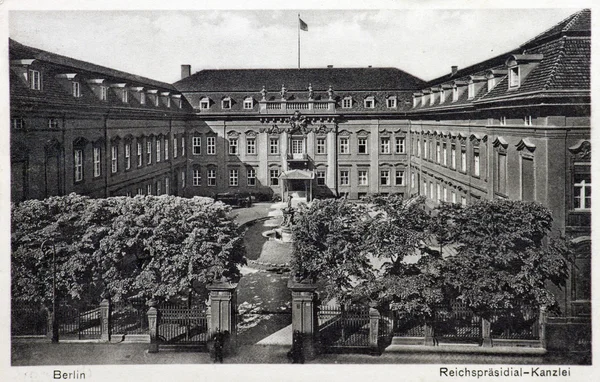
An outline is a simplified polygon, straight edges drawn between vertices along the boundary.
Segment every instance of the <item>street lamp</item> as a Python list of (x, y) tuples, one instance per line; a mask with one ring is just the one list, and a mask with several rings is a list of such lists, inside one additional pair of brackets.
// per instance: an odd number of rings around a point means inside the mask
[(51, 316), (52, 320), (52, 337), (51, 339), (52, 343), (58, 343), (59, 337), (58, 323), (56, 318), (57, 314), (56, 313), (57, 309), (56, 300), (56, 252), (55, 245), (48, 239), (43, 241), (40, 248), (43, 255), (44, 253), (44, 248), (48, 242), (52, 249), (52, 312)]

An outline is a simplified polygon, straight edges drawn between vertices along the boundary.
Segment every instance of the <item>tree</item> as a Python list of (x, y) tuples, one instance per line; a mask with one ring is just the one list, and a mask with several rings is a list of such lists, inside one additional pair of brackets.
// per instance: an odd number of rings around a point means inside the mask
[(441, 206), (439, 217), (444, 220), (439, 223), (447, 226), (447, 237), (449, 242), (456, 250), (456, 255), (448, 257), (444, 263), (443, 273), (445, 277), (445, 283), (453, 292), (455, 298), (468, 304), (475, 312), (483, 317), (489, 317), (494, 309), (515, 309), (521, 306), (536, 308), (542, 306), (555, 307), (556, 302), (553, 295), (546, 287), (546, 283), (550, 281), (558, 285), (564, 285), (567, 277), (569, 250), (564, 239), (549, 237), (552, 227), (552, 217), (550, 211), (538, 203), (506, 200), (480, 201), (468, 207), (456, 209), (451, 206)]
[(294, 217), (294, 224), (292, 228), (293, 240), (293, 251), (291, 265), (294, 275), (301, 279), (309, 279), (314, 280), (318, 278), (326, 282), (326, 294), (330, 297), (336, 297), (341, 300), (346, 300), (351, 291), (356, 285), (364, 280), (372, 277), (372, 267), (366, 254), (362, 249), (363, 243), (363, 224), (366, 217), (366, 209), (362, 206), (340, 199), (327, 199), (313, 201), (309, 206), (301, 205)]
[(57, 290), (62, 298), (93, 300), (99, 298), (100, 291), (107, 291), (115, 300), (128, 295), (167, 300), (189, 292), (194, 286), (203, 285), (222, 276), (234, 278), (239, 276), (238, 266), (244, 262), (244, 251), (241, 233), (229, 213), (230, 208), (209, 198), (184, 199), (172, 196), (137, 196), (133, 198), (121, 197), (94, 199), (72, 194), (67, 196), (28, 201), (12, 206), (12, 296), (17, 300), (48, 304), (51, 297), (51, 255), (41, 252), (41, 244), (46, 240), (56, 248), (57, 270)]

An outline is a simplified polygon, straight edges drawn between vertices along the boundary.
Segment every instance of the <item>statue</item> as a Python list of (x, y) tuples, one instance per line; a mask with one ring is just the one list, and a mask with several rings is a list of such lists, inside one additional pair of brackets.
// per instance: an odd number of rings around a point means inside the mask
[(261, 93), (262, 97), (262, 101), (265, 101), (266, 99), (267, 91), (264, 85), (263, 86), (263, 87), (260, 93)]
[(311, 100), (313, 99), (313, 89), (311, 83), (309, 83), (308, 90), (308, 99)]
[(328, 91), (329, 100), (333, 100), (333, 95), (334, 93), (331, 85), (330, 84)]
[(290, 133), (295, 133), (293, 132), (299, 131), (303, 134), (307, 134), (307, 127), (308, 121), (305, 116), (304, 118), (301, 114), (297, 109), (294, 113), (294, 115), (290, 117), (289, 121), (291, 129)]
[(283, 99), (284, 101), (285, 97), (287, 90), (283, 84), (280, 92), (282, 101)]
[(282, 228), (289, 229), (293, 224), (293, 218), (294, 210), (292, 206), (292, 195), (288, 195), (287, 203), (287, 207), (286, 207), (282, 209), (283, 217), (283, 221), (281, 225)]

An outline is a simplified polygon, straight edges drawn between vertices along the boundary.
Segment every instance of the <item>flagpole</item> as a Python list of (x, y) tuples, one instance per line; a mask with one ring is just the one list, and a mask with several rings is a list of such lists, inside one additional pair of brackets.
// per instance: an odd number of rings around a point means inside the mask
[(298, 69), (300, 69), (300, 16), (298, 12)]

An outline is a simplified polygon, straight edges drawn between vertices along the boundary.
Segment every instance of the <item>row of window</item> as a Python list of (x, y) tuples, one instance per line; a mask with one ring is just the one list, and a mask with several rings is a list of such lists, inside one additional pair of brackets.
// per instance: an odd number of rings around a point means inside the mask
[[(467, 149), (465, 145), (461, 145), (460, 149), (459, 166), (457, 169), (457, 149), (455, 143), (439, 142), (432, 140), (423, 139), (422, 145), (420, 139), (417, 139), (416, 143), (413, 147), (413, 154), (417, 157), (421, 157), (426, 160), (437, 163), (437, 164), (454, 170), (458, 170), (463, 173), (467, 173)], [(471, 176), (480, 177), (482, 172), (482, 168), (485, 169), (481, 162), (480, 149), (473, 146), (471, 156)], [(450, 146), (450, 151), (448, 154), (448, 146)], [(420, 148), (423, 147), (423, 153)]]
[[(393, 185), (400, 186), (405, 186), (405, 170), (401, 169), (396, 169), (393, 171), (390, 169), (381, 169), (379, 172), (379, 185), (384, 186), (392, 186), (392, 178), (394, 181)], [(356, 173), (358, 181), (358, 186), (369, 186), (369, 169), (358, 169)], [(350, 177), (351, 171), (348, 169), (339, 169), (339, 186), (350, 186), (351, 179)], [(319, 178), (319, 170), (317, 170), (317, 181)], [(324, 178), (325, 171), (322, 172)]]
[[(456, 190), (447, 186), (431, 180), (428, 181), (424, 179), (422, 183), (420, 191), (420, 195), (424, 196), (437, 203), (444, 202), (458, 203), (458, 196), (460, 193)], [(411, 183), (414, 190), (418, 187), (415, 180), (415, 173), (411, 173)], [(462, 195), (460, 197), (460, 202), (464, 207), (467, 203), (467, 199), (466, 196)]]
[[(38, 70), (28, 69), (28, 78), (29, 88), (32, 90), (42, 90), (42, 73)], [(170, 108), (172, 104), (172, 98), (169, 96), (169, 92), (162, 92), (159, 97), (158, 90), (153, 90), (149, 93), (153, 96), (153, 103), (155, 107), (160, 107), (160, 96), (164, 98), (166, 107)], [(71, 81), (71, 95), (75, 98), (80, 98), (82, 95), (82, 87), (80, 81)], [(128, 103), (130, 98), (130, 92), (125, 86), (120, 86), (116, 88), (120, 98), (123, 103)], [(108, 87), (104, 85), (99, 85), (97, 95), (101, 101), (108, 101)], [(142, 88), (133, 88), (139, 95), (139, 102), (143, 105), (147, 105), (147, 94), (139, 89)], [(175, 99), (174, 99), (178, 108), (182, 108), (182, 100), (180, 95), (177, 95)]]
[[(208, 110), (215, 103), (208, 97), (202, 97), (199, 102), (199, 108), (203, 110)], [(364, 108), (370, 109), (374, 109), (376, 105), (376, 100), (374, 96), (368, 96), (364, 98), (363, 103)], [(342, 98), (341, 103), (342, 108), (347, 109), (352, 108), (355, 103), (353, 97), (349, 96)], [(228, 110), (232, 108), (234, 101), (231, 97), (226, 97), (221, 100), (221, 109)], [(247, 97), (242, 101), (243, 109), (248, 110), (252, 110), (256, 101), (251, 97)], [(386, 107), (392, 109), (397, 108), (397, 96), (388, 96), (385, 100)]]
[[(389, 137), (380, 137), (379, 154), (393, 154), (391, 153), (401, 154), (405, 153), (405, 137), (397, 137), (393, 140)], [(359, 137), (357, 139), (357, 154), (368, 154), (369, 152), (368, 137)], [(349, 137), (339, 137), (339, 154), (350, 154), (350, 141)], [(393, 150), (392, 147), (392, 141), (393, 143)]]
[[(126, 171), (131, 169), (133, 160), (136, 160), (137, 167), (141, 167), (145, 164), (150, 166), (153, 162), (153, 158), (158, 163), (169, 160), (170, 153), (169, 148), (169, 138), (156, 138), (155, 140), (147, 139), (144, 146), (143, 138), (138, 138), (135, 147), (132, 141), (125, 141), (123, 155), (123, 162), (121, 163), (120, 159), (119, 144), (116, 142), (110, 145), (110, 170), (112, 174), (118, 173), (122, 166)], [(84, 180), (84, 147), (77, 147), (76, 143), (74, 150), (74, 182), (80, 182)], [(92, 149), (92, 163), (93, 179), (102, 176), (102, 146), (95, 142)], [(174, 136), (172, 141), (173, 155), (174, 160), (181, 152), (181, 156), (185, 156), (185, 136), (179, 138)], [(181, 145), (180, 152), (178, 150), (178, 139)], [(131, 158), (135, 155), (135, 159)]]

